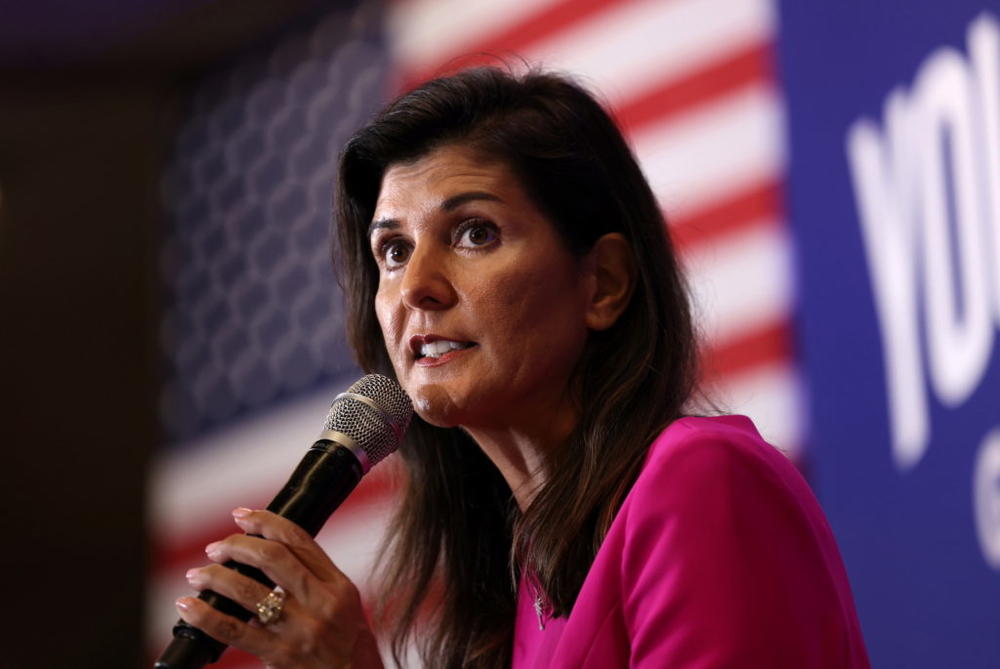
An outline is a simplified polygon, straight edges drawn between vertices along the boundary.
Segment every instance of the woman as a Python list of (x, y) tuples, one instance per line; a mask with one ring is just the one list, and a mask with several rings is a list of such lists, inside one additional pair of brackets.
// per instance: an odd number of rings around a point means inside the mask
[[(685, 290), (657, 204), (619, 130), (593, 97), (562, 77), (533, 73), (520, 77), (485, 67), (430, 82), (395, 101), (349, 142), (342, 157), (337, 196), (340, 269), (348, 302), (351, 344), (363, 369), (395, 376), (412, 397), (418, 416), (401, 451), (409, 475), (384, 560), (382, 613), (392, 624), (391, 648), (397, 662), (412, 641), (428, 667), (865, 667), (867, 661), (846, 576), (822, 513), (801, 477), (742, 417), (683, 417), (693, 389), (695, 348)], [(265, 511), (236, 510), (239, 528), (262, 539), (238, 534), (208, 547), (213, 562), (231, 559), (261, 567), (289, 596), (274, 623), (244, 625), (186, 597), (178, 601), (182, 617), (228, 644), (247, 649), (274, 667), (380, 666), (379, 655), (356, 589), (301, 530)], [(230, 596), (251, 610), (269, 595), (265, 587), (216, 565), (188, 572), (191, 584)]]

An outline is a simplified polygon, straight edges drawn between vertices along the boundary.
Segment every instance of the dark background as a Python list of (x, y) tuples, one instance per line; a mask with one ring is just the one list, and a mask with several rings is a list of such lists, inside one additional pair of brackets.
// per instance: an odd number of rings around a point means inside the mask
[(144, 667), (142, 598), (147, 561), (143, 514), (146, 465), (160, 441), (156, 409), (159, 364), (156, 352), (159, 290), (155, 252), (162, 225), (158, 186), (163, 159), (176, 127), (178, 101), (202, 72), (272, 34), (300, 16), (332, 4), (297, 0), (154, 0), (23, 3), (5, 0), (0, 5), (0, 224), (0, 374), (4, 390), (2, 433), (5, 460), (2, 496), (4, 549), (0, 552), (4, 615), (0, 667)]

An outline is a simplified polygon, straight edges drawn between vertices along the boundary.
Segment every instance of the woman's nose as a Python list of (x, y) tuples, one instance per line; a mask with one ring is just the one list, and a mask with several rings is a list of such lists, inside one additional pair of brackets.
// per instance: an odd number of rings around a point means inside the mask
[(401, 296), (404, 304), (412, 309), (431, 310), (447, 309), (455, 303), (456, 295), (448, 270), (446, 260), (439, 252), (419, 246), (413, 250), (404, 270), (404, 274), (401, 286)]

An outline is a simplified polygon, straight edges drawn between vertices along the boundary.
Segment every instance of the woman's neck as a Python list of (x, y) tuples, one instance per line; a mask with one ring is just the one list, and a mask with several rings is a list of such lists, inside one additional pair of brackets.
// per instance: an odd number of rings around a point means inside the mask
[(527, 508), (546, 480), (546, 462), (551, 453), (568, 440), (577, 423), (577, 412), (568, 405), (545, 413), (535, 411), (530, 419), (510, 422), (500, 427), (482, 426), (464, 428), (498, 469), (507, 482), (518, 505), (522, 512)]

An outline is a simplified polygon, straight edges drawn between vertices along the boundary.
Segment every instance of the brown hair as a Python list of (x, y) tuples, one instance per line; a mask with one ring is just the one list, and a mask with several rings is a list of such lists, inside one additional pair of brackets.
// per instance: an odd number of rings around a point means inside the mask
[(594, 97), (565, 77), (533, 71), (519, 76), (494, 68), (477, 68), (428, 82), (391, 103), (348, 142), (341, 159), (336, 204), (339, 250), (336, 261), (347, 302), (348, 336), (362, 369), (394, 376), (373, 306), (379, 275), (366, 238), (384, 171), (392, 164), (414, 160), (446, 144), (462, 144), (509, 165), (571, 251), (582, 256), (604, 233), (621, 232), (631, 243), (637, 269), (636, 287), (626, 310), (610, 330), (591, 333), (573, 381), (581, 419), (568, 443), (547, 458), (546, 481), (523, 515), (512, 502), (511, 491), (495, 467), (462, 430), (436, 428), (416, 418), (401, 452), (408, 474), (403, 498), (387, 540), (383, 587), (393, 606), (393, 654), (399, 663), (408, 640), (417, 641), (428, 667), (509, 667), (517, 595), (510, 575), (527, 569), (547, 596), (554, 616), (568, 614), (612, 520), (640, 470), (649, 444), (666, 425), (680, 416), (694, 385), (695, 345), (686, 291), (657, 202), (616, 125)]

